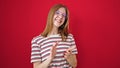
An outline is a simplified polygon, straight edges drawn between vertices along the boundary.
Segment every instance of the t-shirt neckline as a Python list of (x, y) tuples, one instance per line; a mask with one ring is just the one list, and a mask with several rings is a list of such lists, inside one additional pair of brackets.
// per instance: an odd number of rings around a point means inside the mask
[(48, 36), (46, 37), (49, 37), (60, 36), (60, 34), (53, 34)]

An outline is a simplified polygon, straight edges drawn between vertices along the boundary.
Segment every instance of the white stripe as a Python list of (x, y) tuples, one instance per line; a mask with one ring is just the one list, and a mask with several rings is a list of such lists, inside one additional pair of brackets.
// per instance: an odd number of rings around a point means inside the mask
[(38, 48), (32, 48), (32, 50), (41, 50)]
[(63, 58), (54, 58), (53, 61), (58, 61), (65, 60), (64, 56)]
[(56, 54), (56, 56), (63, 56), (65, 54), (63, 53), (59, 54)]
[(40, 45), (34, 44), (32, 44), (32, 48), (34, 46), (38, 46)]
[(31, 60), (31, 64), (33, 62), (41, 61), (41, 59), (34, 59), (36, 60)]
[(40, 58), (42, 56), (31, 56), (31, 59)]
[(60, 45), (60, 47), (58, 43), (57, 49), (58, 48), (67, 48), (71, 46), (64, 45)]
[(30, 54), (40, 54), (40, 52), (33, 52)]
[(68, 50), (66, 49), (61, 49), (59, 50), (55, 51), (57, 52), (62, 52)]

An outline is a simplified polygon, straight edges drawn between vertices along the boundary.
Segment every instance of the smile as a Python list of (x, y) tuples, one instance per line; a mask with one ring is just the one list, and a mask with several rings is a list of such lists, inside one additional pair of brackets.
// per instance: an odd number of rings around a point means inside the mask
[(63, 21), (55, 18), (55, 22), (56, 20), (59, 24), (60, 23)]

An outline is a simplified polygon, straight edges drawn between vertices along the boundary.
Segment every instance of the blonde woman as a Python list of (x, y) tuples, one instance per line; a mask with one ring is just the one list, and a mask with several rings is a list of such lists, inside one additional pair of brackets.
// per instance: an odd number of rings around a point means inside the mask
[(70, 32), (69, 34), (68, 28), (69, 18), (69, 12), (66, 6), (65, 6), (61, 4), (56, 4), (58, 5), (53, 6), (50, 11), (48, 15), (47, 24), (45, 29), (40, 35), (33, 38), (31, 42), (31, 63), (33, 63), (33, 68), (76, 68), (77, 64), (76, 54), (78, 53), (77, 50), (75, 43), (75, 41), (73, 36)]

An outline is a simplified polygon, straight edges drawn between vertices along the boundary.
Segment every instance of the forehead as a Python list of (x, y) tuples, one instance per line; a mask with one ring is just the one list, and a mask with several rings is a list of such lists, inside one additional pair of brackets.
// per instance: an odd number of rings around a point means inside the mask
[(57, 11), (60, 11), (62, 13), (66, 13), (66, 11), (64, 7), (59, 8)]

